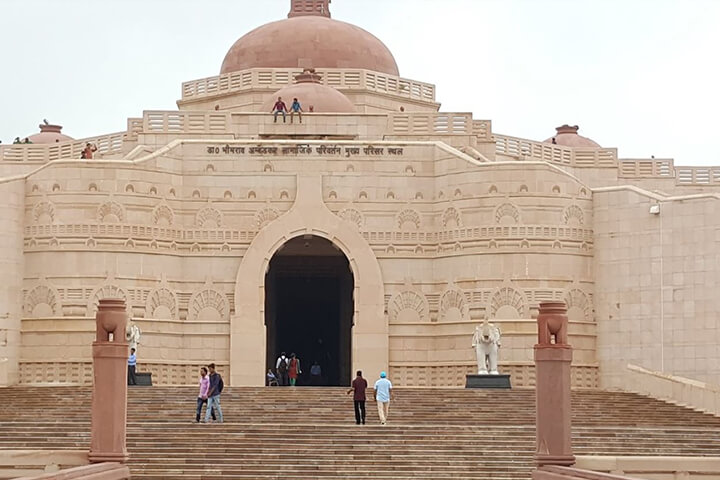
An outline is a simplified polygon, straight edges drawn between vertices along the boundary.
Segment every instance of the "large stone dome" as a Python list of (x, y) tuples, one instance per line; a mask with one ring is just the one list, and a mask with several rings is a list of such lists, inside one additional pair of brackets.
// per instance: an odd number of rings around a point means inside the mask
[(399, 75), (398, 67), (392, 54), (386, 46), (376, 37), (359, 27), (329, 18), (329, 12), (321, 14), (313, 13), (295, 16), (291, 10), (291, 18), (266, 24), (248, 33), (235, 42), (226, 55), (221, 68), (221, 74), (253, 68), (352, 68), (365, 69), (393, 75)]

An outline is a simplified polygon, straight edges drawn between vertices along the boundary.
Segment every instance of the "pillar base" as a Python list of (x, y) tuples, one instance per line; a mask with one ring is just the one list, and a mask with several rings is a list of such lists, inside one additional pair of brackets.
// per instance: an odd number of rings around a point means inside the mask
[(552, 455), (536, 454), (535, 457), (536, 464), (538, 467), (546, 465), (570, 466), (575, 464), (575, 455)]
[(109, 462), (126, 463), (130, 456), (126, 453), (106, 452), (90, 452), (88, 455), (88, 460), (92, 463), (100, 463)]

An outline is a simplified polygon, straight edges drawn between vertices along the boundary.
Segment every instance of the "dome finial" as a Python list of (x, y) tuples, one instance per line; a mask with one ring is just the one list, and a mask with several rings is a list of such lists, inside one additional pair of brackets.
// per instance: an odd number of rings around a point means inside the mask
[(329, 18), (331, 17), (329, 9), (330, 0), (291, 0), (291, 9), (288, 18), (300, 16), (323, 16)]

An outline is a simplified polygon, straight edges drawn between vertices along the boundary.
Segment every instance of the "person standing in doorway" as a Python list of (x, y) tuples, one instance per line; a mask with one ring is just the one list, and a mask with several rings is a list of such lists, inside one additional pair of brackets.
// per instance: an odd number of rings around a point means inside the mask
[(354, 392), (353, 396), (356, 424), (365, 424), (366, 416), (366, 397), (367, 381), (362, 376), (362, 371), (358, 370), (356, 373), (356, 377), (353, 381), (350, 388), (346, 393)]
[[(203, 367), (200, 369), (199, 392), (197, 400), (196, 414), (196, 418), (195, 422), (199, 424), (202, 411), (202, 405), (208, 403), (209, 381), (208, 372), (207, 368)], [(213, 410), (211, 414), (213, 420), (217, 419)]]
[(136, 356), (135, 352), (136, 352), (135, 348), (130, 348), (130, 355), (128, 358), (128, 376), (127, 381), (128, 385), (136, 385)]
[(276, 361), (276, 370), (278, 382), (279, 386), (288, 386), (288, 370), (289, 360), (286, 355), (283, 351)]
[(379, 417), (381, 425), (385, 425), (386, 423), (389, 411), (389, 404), (392, 398), (392, 384), (387, 378), (386, 372), (382, 371), (380, 374), (380, 378), (375, 382), (374, 389), (374, 397), (377, 403)]
[(299, 358), (297, 358), (295, 353), (291, 353), (290, 360), (288, 370), (289, 381), (291, 386), (296, 386), (298, 375), (302, 373), (300, 366), (300, 362)]
[(322, 368), (316, 360), (311, 367), (310, 371), (311, 379), (310, 384), (314, 386), (318, 386), (322, 384)]
[(220, 395), (224, 387), (224, 383), (220, 374), (216, 372), (214, 363), (208, 364), (209, 375), (209, 381), (208, 400), (204, 422), (208, 423), (214, 408), (216, 411), (218, 416), (217, 423), (223, 423), (223, 415), (220, 403)]

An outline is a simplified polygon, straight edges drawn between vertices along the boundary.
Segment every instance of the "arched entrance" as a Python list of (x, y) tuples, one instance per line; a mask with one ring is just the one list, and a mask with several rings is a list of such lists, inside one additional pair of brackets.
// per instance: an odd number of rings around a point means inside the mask
[[(235, 312), (230, 321), (230, 377), (232, 386), (259, 386), (265, 383), (267, 348), (265, 283), (271, 260), (279, 248), (295, 238), (307, 235), (326, 239), (339, 248), (348, 260), (352, 273), (354, 285), (352, 296), (354, 308), (351, 347), (351, 372), (360, 369), (366, 372), (378, 372), (388, 369), (389, 351), (389, 330), (384, 308), (384, 285), (379, 265), (373, 251), (358, 230), (357, 225), (347, 221), (332, 213), (322, 201), (322, 176), (318, 174), (297, 175), (297, 196), (291, 209), (261, 229), (253, 240), (242, 259), (236, 279), (234, 302)], [(343, 382), (351, 381), (350, 374)]]
[[(354, 282), (348, 259), (339, 248), (327, 239), (314, 235), (307, 234), (290, 239), (280, 247), (271, 259), (265, 281), (265, 323), (267, 335), (266, 350), (267, 368), (275, 368), (276, 359), (281, 352), (296, 353), (301, 360), (302, 374), (298, 380), (298, 385), (347, 385), (351, 375), (351, 331), (353, 323), (353, 296)], [(318, 362), (322, 372), (322, 378), (313, 378), (310, 374), (312, 362)]]

